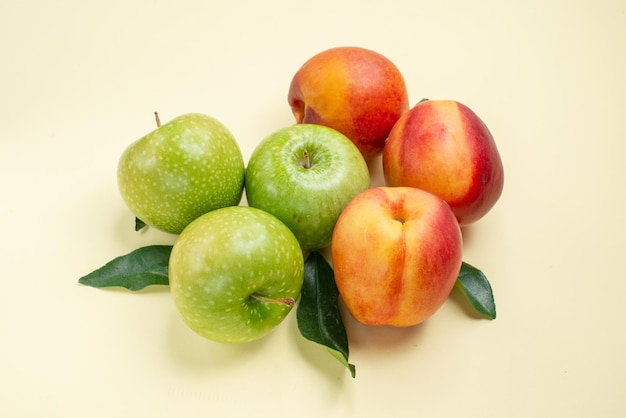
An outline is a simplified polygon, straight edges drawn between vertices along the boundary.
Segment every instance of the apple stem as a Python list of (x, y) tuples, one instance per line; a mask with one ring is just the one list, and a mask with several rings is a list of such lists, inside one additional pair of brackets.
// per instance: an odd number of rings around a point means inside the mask
[(155, 111), (154, 114), (156, 122), (157, 127), (160, 127), (161, 125), (161, 123), (159, 115), (157, 111)]
[(310, 169), (311, 167), (310, 160), (310, 156), (307, 150), (304, 150), (303, 154), (303, 158), (302, 167), (306, 169)]
[(267, 303), (271, 303), (287, 305), (287, 306), (292, 307), (295, 305), (295, 299), (291, 297), (281, 298), (269, 298), (258, 293), (253, 293), (250, 297), (259, 301)]

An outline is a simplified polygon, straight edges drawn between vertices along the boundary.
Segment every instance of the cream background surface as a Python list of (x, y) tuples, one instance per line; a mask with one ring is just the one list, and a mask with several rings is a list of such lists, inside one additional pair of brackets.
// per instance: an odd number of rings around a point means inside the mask
[[(618, 0), (576, 1), (327, 1), (301, 3), (290, 1), (71, 1), (37, 2), (25, 0), (0, 3), (0, 256), (2, 260), (0, 302), (0, 415), (7, 417), (195, 417), (206, 416), (417, 417), (622, 417), (626, 412), (626, 281), (624, 276), (626, 113), (626, 3)], [(293, 314), (266, 339), (244, 346), (222, 346), (198, 337), (180, 320), (166, 287), (134, 293), (122, 290), (99, 290), (78, 285), (77, 279), (115, 257), (147, 244), (172, 243), (175, 237), (153, 231), (134, 233), (131, 216), (118, 195), (115, 174), (118, 157), (128, 144), (154, 128), (153, 110), (165, 121), (185, 112), (204, 112), (219, 119), (237, 136), (246, 160), (260, 139), (278, 128), (294, 123), (285, 98), (292, 75), (306, 59), (325, 48), (351, 44), (376, 50), (391, 59), (405, 75), (411, 104), (423, 98), (460, 100), (484, 119), (496, 139), (505, 167), (505, 190), (495, 209), (465, 232), (465, 260), (483, 270), (493, 285), (498, 312), (495, 322), (473, 317), (457, 293), (425, 324), (409, 329), (367, 328), (346, 317), (356, 380), (320, 347), (301, 338)], [(381, 169), (373, 162), (373, 184), (382, 184)]]

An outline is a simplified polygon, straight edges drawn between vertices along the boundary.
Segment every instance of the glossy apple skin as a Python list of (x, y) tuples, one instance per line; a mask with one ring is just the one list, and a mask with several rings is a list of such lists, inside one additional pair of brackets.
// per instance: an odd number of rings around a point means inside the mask
[(381, 152), (389, 132), (396, 121), (408, 108), (408, 97), (404, 78), (396, 66), (388, 59), (379, 53), (359, 47), (337, 47), (318, 53), (305, 62), (292, 79), (288, 94), (288, 101), (297, 122), (324, 125), (337, 130), (352, 140), (358, 147), (367, 162)]
[[(296, 124), (279, 130), (270, 134), (257, 145), (248, 162), (245, 179), (245, 192), (249, 205), (266, 211), (274, 215), (292, 230), (304, 250), (313, 250), (329, 247), (334, 226), (342, 210), (352, 198), (370, 186), (370, 177), (368, 167), (355, 145), (346, 137), (334, 129), (319, 125), (309, 124)], [(308, 167), (305, 161), (305, 152), (308, 156)]]
[(419, 189), (404, 187), (379, 187), (369, 189), (355, 197), (346, 207), (339, 218), (333, 234), (331, 250), (336, 283), (345, 305), (355, 319), (366, 325), (388, 325), (403, 327), (419, 324), (434, 314), (447, 299), (454, 285), (462, 264), (462, 240), (460, 228), (453, 213), (445, 202), (433, 194)]
[(178, 117), (161, 126), (128, 146), (121, 156), (118, 165), (117, 177), (120, 194), (132, 213), (144, 223), (166, 232), (178, 234), (192, 221), (201, 215), (215, 209), (239, 204), (243, 194), (244, 161), (236, 140), (224, 125), (210, 116), (196, 113), (190, 113)]
[(299, 297), (303, 280), (304, 262), (302, 252), (296, 239), (289, 229), (274, 217), (260, 210), (244, 206), (232, 206), (210, 212), (196, 219), (184, 229), (175, 242), (169, 259), (169, 272), (170, 288), (175, 304), (183, 319), (195, 332), (204, 337), (217, 342), (234, 344), (245, 343), (262, 338), (274, 329), (287, 315), (293, 307), (283, 303), (270, 303), (261, 300), (252, 295), (275, 299), (291, 298), (295, 301)]
[(383, 172), (387, 186), (407, 186), (427, 190), (439, 196), (449, 204), (462, 227), (477, 221), (490, 211), (502, 194), (504, 178), (503, 165), (493, 137), (484, 122), (468, 107), (456, 101), (448, 100), (429, 100), (419, 103), (401, 117), (391, 131), (383, 152)]

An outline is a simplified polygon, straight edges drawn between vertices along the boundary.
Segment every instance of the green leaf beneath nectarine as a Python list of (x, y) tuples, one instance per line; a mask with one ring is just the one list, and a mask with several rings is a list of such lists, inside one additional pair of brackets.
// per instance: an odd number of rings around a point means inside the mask
[(310, 253), (305, 262), (304, 280), (297, 312), (298, 327), (302, 336), (311, 341), (326, 346), (332, 355), (348, 368), (353, 378), (355, 377), (355, 366), (348, 362), (349, 351), (347, 335), (339, 307), (339, 293), (335, 282), (333, 270), (321, 253), (315, 251)]
[(496, 308), (492, 289), (490, 284), (483, 272), (467, 263), (463, 262), (455, 285), (471, 304), (475, 311), (489, 319), (496, 319)]

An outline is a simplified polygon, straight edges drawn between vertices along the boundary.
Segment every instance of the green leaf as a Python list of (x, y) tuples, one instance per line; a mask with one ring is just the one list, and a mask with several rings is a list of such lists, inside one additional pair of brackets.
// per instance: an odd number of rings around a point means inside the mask
[(144, 222), (140, 219), (136, 217), (135, 218), (135, 231), (139, 231), (148, 225)]
[(490, 319), (496, 319), (496, 310), (494, 298), (491, 286), (485, 275), (478, 269), (467, 263), (463, 262), (455, 285), (467, 299), (475, 310), (482, 315)]
[(327, 347), (327, 349), (333, 357), (334, 357), (346, 367), (350, 372), (352, 377), (355, 378), (356, 373), (356, 369), (355, 365), (349, 363), (347, 358), (340, 352), (336, 350)]
[(172, 245), (152, 245), (137, 249), (125, 255), (115, 258), (100, 268), (85, 276), (79, 279), (79, 283), (89, 286), (96, 287), (123, 287), (133, 291), (140, 290), (150, 285), (169, 285), (168, 274), (168, 269), (169, 257), (172, 249)]
[(335, 281), (333, 270), (322, 254), (317, 251), (312, 251), (305, 261), (304, 280), (297, 312), (297, 319), (298, 327), (302, 336), (311, 341), (325, 346), (329, 349), (330, 353), (345, 365), (349, 370), (354, 379), (356, 371), (356, 367), (348, 362), (349, 352), (347, 335), (339, 307), (339, 293)]

